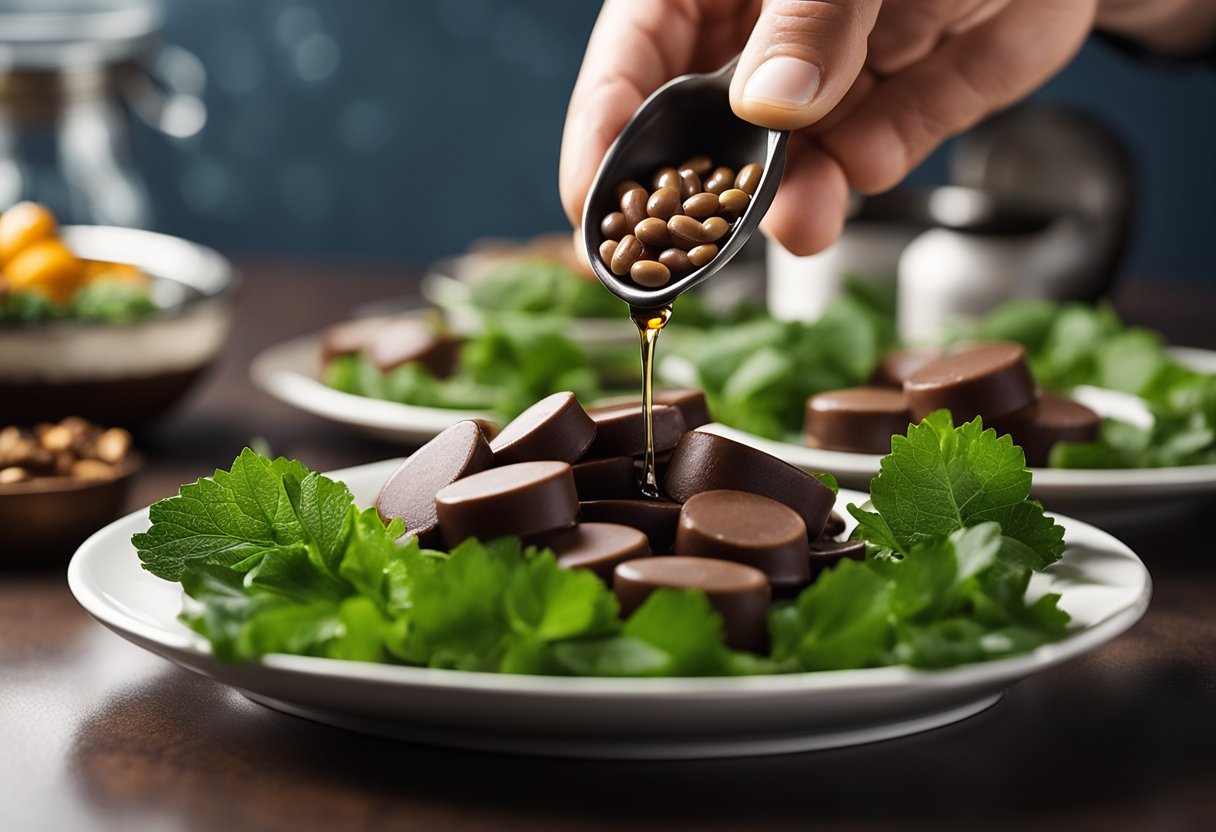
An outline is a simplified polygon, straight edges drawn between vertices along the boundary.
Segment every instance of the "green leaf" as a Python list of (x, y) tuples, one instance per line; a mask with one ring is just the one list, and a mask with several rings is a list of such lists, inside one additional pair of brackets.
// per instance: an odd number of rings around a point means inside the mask
[[(350, 529), (349, 540), (337, 569), (338, 573), (361, 594), (371, 599), (383, 610), (393, 605), (389, 587), (391, 564), (401, 563), (397, 592), (408, 592), (408, 580), (405, 570), (405, 561), (419, 552), (416, 538), (411, 538), (404, 547), (398, 547), (394, 533), (399, 527), (386, 528), (373, 507), (356, 513), (348, 498), (347, 510), (352, 518), (348, 523)], [(404, 603), (399, 597), (397, 603)]]
[(612, 629), (616, 622), (618, 609), (615, 597), (593, 573), (583, 570), (570, 570), (559, 568), (551, 552), (543, 551), (528, 559), (515, 570), (505, 596), (505, 607), (512, 629), (545, 642), (604, 633)]
[(803, 671), (868, 667), (886, 664), (893, 639), (889, 618), (891, 584), (865, 564), (846, 559), (821, 575), (813, 585), (799, 595), (795, 607), (776, 607), (770, 621), (773, 660), (779, 663), (794, 660)]
[(572, 674), (583, 676), (615, 676), (628, 677), (664, 675), (673, 662), (668, 653), (640, 639), (624, 636), (615, 636), (606, 638), (568, 641), (556, 644), (553, 648), (555, 659)]
[(133, 541), (145, 569), (166, 580), (179, 580), (188, 564), (200, 563), (233, 566), (254, 562), (265, 553), (304, 543), (304, 532), (287, 496), (282, 478), (273, 471), (268, 461), (245, 449), (227, 472), (218, 470), (213, 476), (182, 487), (179, 495), (156, 503), (150, 509), (151, 527), (148, 532), (135, 535)]
[(721, 675), (728, 668), (729, 654), (723, 643), (721, 618), (711, 606), (704, 593), (690, 590), (664, 588), (653, 592), (625, 622), (622, 635), (643, 642), (665, 653), (669, 659), (662, 675), (683, 676), (704, 676)]
[(510, 631), (504, 604), (504, 597), (512, 569), (521, 557), (518, 541), (510, 539), (490, 547), (470, 538), (453, 550), (441, 567), (417, 575), (412, 590), (412, 638), (419, 641), (433, 665), (466, 669), (494, 669), (505, 647), (504, 642)]
[(1041, 556), (1043, 566), (1059, 558), (1063, 551), (1063, 529), (1044, 515), (1040, 503), (1029, 499), (1031, 476), (1020, 448), (1007, 436), (997, 436), (994, 430), (985, 430), (978, 418), (954, 430), (947, 412), (941, 410), (908, 429), (907, 437), (893, 436), (891, 454), (882, 460), (879, 473), (871, 483), (871, 501), (904, 552), (919, 539), (947, 535), (958, 529), (991, 521), (999, 522), (1006, 536), (1020, 541)]
[(354, 515), (353, 500), (348, 489), (344, 484), (330, 480), (317, 473), (308, 473), (300, 483), (298, 501), (295, 508), (307, 539), (312, 544), (322, 566), (332, 573), (336, 573), (345, 550)]

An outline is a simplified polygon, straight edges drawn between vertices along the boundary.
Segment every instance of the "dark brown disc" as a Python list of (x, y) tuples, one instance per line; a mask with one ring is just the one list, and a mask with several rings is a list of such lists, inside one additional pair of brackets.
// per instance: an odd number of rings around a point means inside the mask
[(473, 421), (461, 421), (443, 431), (407, 458), (387, 480), (381, 490), (376, 502), (377, 511), (383, 520), (401, 519), (406, 525), (407, 534), (417, 535), (423, 548), (437, 548), (441, 543), (435, 501), (436, 495), (440, 490), (463, 477), (492, 468), (493, 456), (479, 425)]
[(546, 397), (532, 405), (503, 428), (490, 444), (497, 465), (502, 465), (541, 460), (554, 460), (573, 463), (582, 456), (595, 438), (595, 425), (571, 392), (559, 392)]
[(443, 540), (448, 547), (454, 547), (469, 537), (487, 541), (506, 536), (526, 538), (572, 526), (577, 521), (578, 503), (571, 468), (567, 463), (556, 461), (532, 461), (492, 468), (459, 480), (440, 490), (435, 496), (436, 511)]
[(704, 592), (709, 602), (722, 617), (725, 643), (735, 649), (763, 652), (767, 645), (767, 614), (771, 596), (769, 585), (764, 573), (746, 565), (729, 561), (675, 555), (667, 557), (638, 558), (624, 562), (615, 568), (613, 586), (624, 617), (632, 614), (652, 592), (661, 588), (695, 589)]
[(797, 512), (806, 524), (808, 536), (813, 539), (819, 536), (835, 503), (835, 495), (813, 476), (771, 455), (729, 439), (700, 431), (690, 431), (684, 435), (676, 447), (663, 479), (664, 493), (672, 499), (682, 503), (701, 492), (723, 489), (733, 489), (761, 495), (785, 504)]
[(887, 388), (871, 387), (860, 387), (824, 392), (811, 397), (807, 402), (804, 430), (806, 444), (811, 447), (860, 453), (885, 454), (890, 451), (892, 435), (906, 433), (911, 418), (901, 391)]

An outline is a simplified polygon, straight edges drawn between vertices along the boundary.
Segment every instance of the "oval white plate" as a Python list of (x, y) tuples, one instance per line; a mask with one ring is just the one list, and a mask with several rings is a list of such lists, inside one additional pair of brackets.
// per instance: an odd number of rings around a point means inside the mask
[[(1124, 528), (1187, 511), (1216, 495), (1216, 464), (1148, 469), (1033, 469), (1032, 495), (1047, 507), (1108, 528)], [(882, 455), (825, 450), (763, 438), (719, 423), (700, 428), (758, 448), (806, 470), (831, 472), (846, 487), (868, 489), (871, 478), (878, 472)], [(1140, 399), (1130, 395), (1097, 388), (1081, 388), (1076, 397), (1101, 414), (1138, 424), (1152, 420)], [(1200, 372), (1216, 373), (1216, 352), (1192, 348), (1170, 348), (1176, 360)]]
[[(1092, 650), (1126, 630), (1144, 614), (1152, 590), (1148, 571), (1132, 551), (1105, 532), (1062, 517), (1068, 548), (1062, 560), (1032, 580), (1031, 593), (1060, 592), (1062, 607), (1072, 615), (1075, 630), (1068, 638), (1021, 656), (934, 672), (899, 667), (741, 678), (613, 679), (518, 676), (405, 667), (272, 654), (256, 664), (225, 664), (212, 658), (207, 642), (176, 621), (182, 598), (180, 587), (142, 571), (129, 537), (149, 526), (146, 508), (111, 524), (85, 541), (69, 565), (68, 578), (73, 595), (92, 616), (125, 638), (192, 670), (239, 689), (252, 699), (282, 711), (353, 730), (435, 744), (509, 752), (591, 758), (657, 759), (696, 758), (795, 752), (862, 743), (914, 733), (960, 720), (993, 705), (1008, 684)], [(350, 486), (359, 503), (369, 504), (399, 459), (334, 472)], [(864, 501), (866, 494), (842, 491), (840, 503)]]

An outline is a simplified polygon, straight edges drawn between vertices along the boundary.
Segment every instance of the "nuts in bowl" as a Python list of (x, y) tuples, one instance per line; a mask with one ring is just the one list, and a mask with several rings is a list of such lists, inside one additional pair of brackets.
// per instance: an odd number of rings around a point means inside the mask
[(50, 556), (67, 555), (89, 535), (122, 513), (130, 479), (140, 464), (128, 432), (120, 428), (104, 428), (73, 415), (56, 423), (42, 423), (29, 427), (11, 425), (0, 427), (0, 554), (0, 566), (32, 563)]
[(101, 226), (58, 227), (57, 236), (44, 236), (55, 222), (39, 206), (10, 208), (0, 219), (0, 249), (10, 256), (0, 260), (0, 420), (0, 424), (34, 424), (76, 415), (102, 423), (132, 426), (147, 422), (173, 404), (200, 376), (224, 344), (231, 324), (238, 276), (228, 261), (216, 252), (183, 239), (138, 229)]

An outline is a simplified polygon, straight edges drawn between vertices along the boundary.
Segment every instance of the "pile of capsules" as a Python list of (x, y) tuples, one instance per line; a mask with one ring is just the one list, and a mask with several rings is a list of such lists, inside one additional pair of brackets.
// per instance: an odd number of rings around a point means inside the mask
[(603, 218), (600, 227), (604, 239), (598, 251), (602, 262), (618, 277), (628, 276), (642, 288), (659, 289), (672, 280), (708, 264), (718, 255), (720, 243), (747, 209), (762, 177), (763, 167), (755, 163), (745, 165), (737, 171), (725, 166), (715, 167), (709, 156), (701, 155), (689, 159), (678, 167), (663, 167), (655, 173), (649, 190), (637, 181), (629, 180), (619, 183), (614, 192), (620, 207)]

